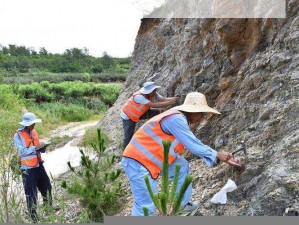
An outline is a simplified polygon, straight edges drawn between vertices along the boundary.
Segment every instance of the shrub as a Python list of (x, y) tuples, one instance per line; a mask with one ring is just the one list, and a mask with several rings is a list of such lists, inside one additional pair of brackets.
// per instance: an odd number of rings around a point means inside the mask
[(122, 82), (126, 80), (126, 74), (124, 74), (113, 72), (105, 72), (103, 73), (99, 73), (91, 74), (91, 81), (94, 82), (100, 82), (104, 83), (109, 82)]
[[(51, 84), (49, 87), (49, 91), (53, 92), (56, 95), (56, 99), (60, 98), (61, 97), (59, 96), (64, 96), (65, 91), (66, 93), (67, 87), (65, 85), (59, 84), (55, 85), (57, 84)], [(59, 97), (57, 97), (58, 95)]]
[(0, 83), (4, 82), (3, 81), (4, 74), (0, 69)]
[(43, 88), (48, 89), (49, 89), (50, 85), (50, 82), (46, 81), (43, 81), (40, 83)]
[(45, 81), (47, 81), (51, 83), (59, 83), (67, 81), (75, 81), (90, 82), (91, 80), (91, 75), (88, 73), (52, 73), (41, 71), (34, 72), (33, 70), (33, 72), (23, 73), (22, 74), (18, 72), (17, 74), (19, 75), (15, 76), (11, 76), (5, 77), (3, 79), (3, 83), (8, 84), (18, 83), (19, 84), (30, 84), (35, 82), (39, 83)]
[(116, 84), (112, 85), (101, 84), (94, 87), (93, 92), (95, 95), (99, 95), (102, 101), (106, 104), (110, 106), (114, 103), (119, 95), (121, 86)]
[(88, 73), (83, 73), (82, 78), (83, 76), (84, 82), (89, 82), (91, 78), (90, 74)]
[(96, 98), (92, 97), (94, 98), (89, 98), (87, 99), (85, 104), (88, 109), (93, 110), (98, 113), (101, 112), (106, 111), (108, 107), (105, 104), (105, 103), (98, 98)]
[(121, 184), (121, 182), (117, 181), (121, 171), (120, 169), (114, 170), (112, 169), (115, 162), (115, 155), (110, 156), (106, 154), (105, 150), (104, 139), (102, 138), (101, 131), (97, 131), (98, 136), (97, 143), (92, 143), (92, 150), (96, 157), (92, 160), (85, 154), (83, 150), (80, 150), (81, 154), (80, 169), (76, 169), (68, 162), (69, 167), (76, 177), (74, 179), (72, 183), (67, 183), (66, 181), (62, 182), (62, 187), (66, 188), (70, 193), (79, 197), (81, 205), (88, 211), (90, 220), (97, 222), (103, 222), (104, 218), (104, 215), (113, 215), (121, 208), (123, 197), (125, 192)]
[[(5, 85), (0, 85), (0, 108), (1, 108), (13, 111), (13, 110), (20, 109), (24, 102), (21, 100), (19, 98), (16, 94), (13, 93), (13, 90), (11, 86)], [(18, 87), (13, 87), (16, 88)]]
[(49, 93), (47, 89), (46, 89), (41, 85), (37, 83), (33, 83), (30, 85), (20, 85), (18, 91), (19, 94), (23, 97), (27, 99), (35, 99), (36, 102), (49, 102), (53, 100), (54, 99), (54, 95), (51, 93)]
[(101, 64), (95, 64), (97, 65), (93, 65), (91, 69), (92, 73), (101, 73), (103, 70), (103, 65)]

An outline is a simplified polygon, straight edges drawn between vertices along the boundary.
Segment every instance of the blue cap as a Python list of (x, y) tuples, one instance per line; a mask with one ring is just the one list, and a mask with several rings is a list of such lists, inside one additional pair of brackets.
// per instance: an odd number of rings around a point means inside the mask
[(146, 82), (142, 85), (144, 86), (140, 89), (140, 93), (145, 94), (149, 94), (155, 90), (156, 89), (162, 87), (160, 86), (155, 85), (155, 83), (153, 82)]

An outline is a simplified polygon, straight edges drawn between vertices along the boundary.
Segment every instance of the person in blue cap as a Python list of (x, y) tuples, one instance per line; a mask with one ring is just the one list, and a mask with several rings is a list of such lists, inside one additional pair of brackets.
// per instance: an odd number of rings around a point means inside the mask
[[(37, 118), (34, 113), (28, 112), (23, 115), (23, 120), (19, 123), (21, 126), (15, 133), (13, 137), (15, 147), (17, 151), (17, 154), (20, 158), (21, 164), (21, 168), (23, 184), (25, 192), (28, 211), (33, 222), (37, 222), (38, 218), (36, 209), (37, 205), (37, 189), (39, 190), (43, 198), (44, 205), (52, 208), (52, 187), (48, 176), (43, 165), (43, 161), (41, 157), (41, 152), (45, 152), (44, 144), (40, 142), (39, 137), (37, 132), (34, 128), (36, 123), (42, 122), (42, 120)], [(58, 206), (57, 208), (54, 210), (58, 210)]]
[(141, 120), (149, 119), (159, 114), (161, 110), (157, 109), (151, 109), (154, 108), (165, 108), (171, 106), (179, 102), (179, 97), (170, 97), (166, 98), (158, 94), (156, 90), (162, 86), (158, 86), (153, 82), (149, 81), (144, 83), (142, 88), (133, 94), (124, 105), (121, 110), (121, 115), (124, 133), (123, 148), (124, 150), (132, 138), (134, 134), (135, 128), (137, 123)]

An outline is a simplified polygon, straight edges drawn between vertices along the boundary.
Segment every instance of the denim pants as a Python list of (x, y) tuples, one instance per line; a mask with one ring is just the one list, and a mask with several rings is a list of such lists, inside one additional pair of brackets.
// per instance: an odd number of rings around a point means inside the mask
[(43, 201), (44, 205), (47, 204), (52, 205), (52, 188), (49, 177), (48, 176), (46, 172), (42, 163), (39, 163), (39, 167), (34, 168), (25, 170), (22, 170), (22, 176), (23, 184), (25, 192), (28, 211), (33, 221), (37, 222), (37, 214), (36, 210), (38, 194), (37, 193), (37, 189), (39, 190), (43, 198)]
[[(137, 123), (129, 119), (128, 120), (122, 119), (122, 123), (124, 132), (123, 149), (124, 150), (129, 143), (133, 136), (135, 131), (136, 124)], [(159, 114), (160, 114), (160, 110), (154, 109), (149, 109), (141, 118), (140, 116), (140, 120), (147, 120)]]
[[(133, 159), (123, 157), (121, 164), (127, 176), (128, 176), (132, 194), (133, 194), (134, 203), (133, 205), (132, 216), (144, 216), (143, 207), (147, 207), (149, 210), (149, 215), (154, 215), (156, 208), (151, 198), (145, 183), (144, 178), (146, 176), (148, 176), (151, 187), (154, 193), (157, 193), (158, 179), (155, 180), (151, 178), (149, 171), (141, 164)], [(177, 195), (185, 179), (189, 172), (189, 165), (186, 159), (180, 156), (178, 156), (176, 160), (169, 166), (169, 178), (172, 180), (174, 176), (176, 164), (181, 164), (181, 166), (176, 193)], [(190, 201), (192, 193), (192, 188), (191, 183), (186, 191), (181, 204), (183, 206), (187, 204)]]

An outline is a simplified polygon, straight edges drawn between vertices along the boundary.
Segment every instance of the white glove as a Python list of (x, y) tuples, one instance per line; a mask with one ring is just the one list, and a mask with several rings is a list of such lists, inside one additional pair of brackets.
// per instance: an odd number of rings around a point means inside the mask
[(210, 201), (215, 204), (226, 204), (227, 200), (227, 192), (231, 192), (238, 188), (237, 187), (235, 183), (235, 182), (230, 179), (229, 179), (227, 183), (225, 185), (220, 191), (216, 193)]

